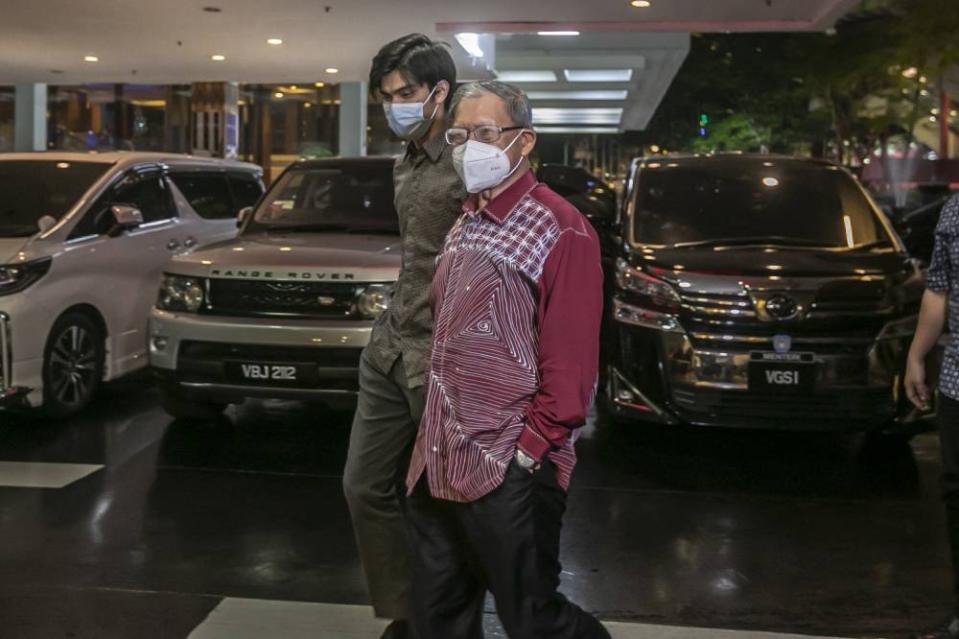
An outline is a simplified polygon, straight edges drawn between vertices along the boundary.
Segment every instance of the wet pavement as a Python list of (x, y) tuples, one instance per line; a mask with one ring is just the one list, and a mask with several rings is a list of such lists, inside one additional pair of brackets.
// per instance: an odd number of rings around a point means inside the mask
[[(186, 637), (225, 598), (364, 605), (367, 601), (341, 486), (351, 409), (293, 402), (251, 402), (231, 410), (216, 424), (175, 422), (163, 413), (145, 377), (109, 385), (85, 415), (61, 424), (0, 412), (0, 461), (95, 465), (74, 467), (83, 477), (61, 488), (16, 487), (2, 478), (23, 471), (22, 463), (0, 468), (0, 637)], [(603, 619), (657, 624), (854, 637), (900, 637), (943, 616), (950, 603), (948, 556), (938, 492), (938, 441), (934, 435), (866, 441), (863, 437), (611, 425), (598, 418), (579, 442), (581, 462), (575, 474), (564, 530), (564, 592)]]

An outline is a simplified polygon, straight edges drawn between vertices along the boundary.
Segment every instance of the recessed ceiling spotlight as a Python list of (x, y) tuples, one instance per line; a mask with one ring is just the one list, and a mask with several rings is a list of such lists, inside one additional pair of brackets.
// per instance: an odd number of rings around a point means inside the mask
[(225, 55), (219, 54), (213, 54), (215, 55), (211, 55), (211, 60), (216, 61), (225, 61), (226, 59)]
[(99, 61), (99, 57), (92, 55), (88, 55), (84, 57), (84, 61), (90, 63), (95, 63)]
[(325, 69), (325, 72), (331, 74), (335, 74), (339, 72), (339, 68), (329, 67)]
[(320, 82), (316, 82), (315, 85), (316, 88), (323, 88), (325, 85), (325, 83), (321, 81)]
[(274, 97), (279, 99), (284, 97), (284, 94), (281, 92), (276, 92), (275, 94), (274, 92)]
[(270, 38), (266, 40), (268, 44), (274, 46), (278, 46), (283, 44), (283, 40), (280, 38)]
[(650, 8), (651, 4), (650, 0), (631, 0), (630, 5), (636, 8)]

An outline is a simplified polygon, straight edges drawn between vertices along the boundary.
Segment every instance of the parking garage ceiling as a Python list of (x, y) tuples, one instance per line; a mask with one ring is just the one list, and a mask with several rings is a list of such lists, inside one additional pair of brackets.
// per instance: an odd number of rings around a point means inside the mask
[(687, 54), (690, 32), (798, 31), (826, 30), (859, 0), (607, 0), (587, 3), (580, 0), (487, 0), (479, 3), (460, 0), (274, 0), (168, 0), (152, 3), (133, 3), (120, 0), (34, 0), (27, 2), (0, 0), (0, 84), (39, 82), (61, 85), (92, 83), (168, 84), (223, 80), (250, 83), (339, 82), (365, 79), (371, 57), (383, 42), (416, 30), (451, 42), (463, 78), (502, 77), (523, 86), (533, 100), (537, 125), (561, 132), (572, 130), (599, 132), (644, 129)]

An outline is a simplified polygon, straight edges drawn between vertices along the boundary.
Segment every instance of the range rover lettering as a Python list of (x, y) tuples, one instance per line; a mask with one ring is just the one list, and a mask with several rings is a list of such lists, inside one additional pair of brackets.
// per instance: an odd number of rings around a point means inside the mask
[(721, 155), (635, 161), (623, 206), (621, 253), (617, 262), (608, 359), (607, 396), (614, 417), (699, 425), (832, 430), (872, 430), (917, 417), (908, 410), (900, 387), (906, 352), (914, 330), (923, 286), (921, 272), (880, 210), (847, 171), (825, 162), (766, 156)]
[(360, 353), (369, 340), (373, 324), (388, 306), (401, 263), (397, 215), (393, 206), (392, 159), (386, 158), (299, 160), (281, 175), (255, 210), (242, 211), (238, 221), (243, 227), (239, 237), (173, 260), (166, 269), (151, 320), (150, 362), (159, 380), (163, 406), (172, 416), (203, 418), (216, 415), (227, 405), (251, 397), (328, 398), (356, 393)]

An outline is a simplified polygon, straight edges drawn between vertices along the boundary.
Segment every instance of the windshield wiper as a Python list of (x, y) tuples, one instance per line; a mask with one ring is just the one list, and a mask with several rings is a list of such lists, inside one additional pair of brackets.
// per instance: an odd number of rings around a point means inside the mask
[(815, 241), (796, 238), (789, 238), (782, 236), (757, 236), (751, 237), (719, 238), (689, 242), (674, 243), (671, 248), (720, 247), (753, 246), (762, 246), (769, 245), (781, 247), (791, 247), (804, 248), (808, 247), (829, 249), (833, 247)]
[(0, 226), (0, 236), (5, 237), (28, 237), (37, 233), (38, 229), (33, 226), (20, 225), (16, 226)]
[(344, 224), (324, 224), (319, 223), (315, 224), (279, 225), (264, 225), (267, 231), (276, 233), (295, 232), (349, 232), (351, 227)]
[(880, 247), (891, 247), (893, 246), (889, 240), (883, 239), (873, 241), (848, 248), (852, 251), (865, 250)]

